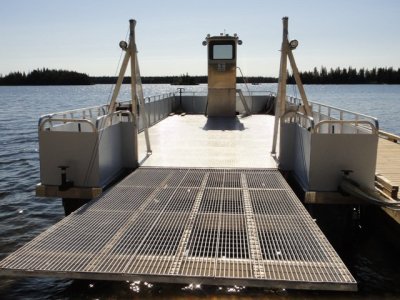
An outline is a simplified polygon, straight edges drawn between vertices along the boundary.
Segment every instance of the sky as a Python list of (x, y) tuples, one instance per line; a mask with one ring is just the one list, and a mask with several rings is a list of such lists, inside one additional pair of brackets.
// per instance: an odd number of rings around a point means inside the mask
[(116, 76), (121, 52), (118, 41), (126, 39), (130, 19), (136, 19), (136, 42), (138, 49), (139, 62), (142, 76), (156, 76), (188, 74), (193, 75), (207, 75), (206, 47), (201, 44), (207, 34), (216, 35), (223, 33), (232, 34), (237, 33), (243, 43), (238, 49), (238, 65), (246, 76), (278, 76), (282, 30), (282, 17), (289, 16), (289, 39), (298, 39), (299, 45), (294, 54), (299, 70), (305, 71), (322, 66), (329, 68), (344, 67), (366, 68), (381, 67), (400, 68), (400, 0), (288, 0), (284, 1), (256, 0), (128, 0), (64, 0), (0, 0), (0, 74), (4, 75), (14, 71), (28, 72), (38, 68), (62, 69), (78, 71), (93, 76)]

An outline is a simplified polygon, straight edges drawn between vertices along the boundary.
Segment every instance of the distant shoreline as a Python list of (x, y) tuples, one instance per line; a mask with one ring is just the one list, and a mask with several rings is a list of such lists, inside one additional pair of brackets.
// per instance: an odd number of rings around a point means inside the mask
[[(328, 85), (343, 84), (347, 85), (358, 84), (400, 84), (400, 68), (396, 70), (392, 68), (374, 68), (370, 70), (362, 68), (358, 70), (350, 67), (346, 68), (339, 68), (327, 70), (325, 67), (321, 67), (319, 71), (316, 67), (313, 71), (300, 72), (300, 76), (303, 84), (319, 84)], [(51, 70), (45, 68), (35, 70), (27, 74), (19, 72), (14, 72), (2, 77), (0, 74), (0, 86), (40, 86), (63, 85), (81, 85), (104, 84), (115, 84), (117, 80), (117, 76), (91, 76), (73, 71), (59, 70)], [(207, 84), (208, 79), (207, 76), (193, 76), (186, 74), (175, 76), (142, 76), (141, 80), (143, 84), (153, 84), (190, 85)], [(265, 83), (278, 83), (278, 78), (273, 77), (252, 76), (244, 78), (242, 77), (237, 77), (237, 83), (247, 83), (255, 85)], [(296, 84), (293, 75), (288, 75), (287, 84)], [(123, 83), (130, 83), (130, 77), (124, 77)]]
[[(0, 86), (9, 87), (27, 86), (31, 87), (38, 86), (79, 86), (102, 85), (111, 85), (117, 83), (116, 82), (103, 82), (99, 83), (81, 84), (0, 84)], [(302, 83), (305, 85), (349, 85), (347, 86), (354, 85), (400, 85), (400, 83), (385, 83), (369, 82), (367, 83)], [(195, 86), (201, 84), (207, 84), (207, 82), (203, 83), (189, 84), (176, 84), (160, 82), (142, 82), (142, 84), (169, 84), (173, 86)], [(261, 82), (258, 84), (254, 84), (248, 83), (251, 85), (258, 85), (272, 83), (278, 83), (277, 82)], [(122, 83), (124, 84), (130, 84), (130, 79)], [(288, 82), (289, 85), (293, 85), (296, 83)], [(243, 84), (243, 82), (236, 82), (239, 84)]]
[[(183, 85), (190, 85), (207, 84), (208, 80), (207, 76), (190, 76), (184, 75), (186, 76), (142, 76), (141, 80), (143, 84), (160, 84)], [(255, 77), (247, 77), (246, 79), (247, 83), (251, 84), (272, 83), (277, 83), (279, 79), (271, 77), (264, 77), (259, 76)], [(117, 82), (117, 77), (111, 76), (112, 77), (101, 76), (99, 77), (91, 77), (92, 82), (95, 84), (113, 84)], [(130, 83), (130, 77), (124, 77), (123, 83)], [(244, 83), (243, 78), (237, 76), (237, 83)]]

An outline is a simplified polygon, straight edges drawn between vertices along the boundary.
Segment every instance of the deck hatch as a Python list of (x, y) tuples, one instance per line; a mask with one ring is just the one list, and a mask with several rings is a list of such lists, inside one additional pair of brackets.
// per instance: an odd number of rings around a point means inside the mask
[(256, 286), (275, 288), (341, 290), (357, 290), (356, 282), (330, 244), (277, 170), (269, 169), (214, 169), (140, 168), (98, 199), (94, 200), (64, 219), (0, 262), (0, 273), (6, 275), (118, 280), (143, 280), (159, 282), (218, 284)]

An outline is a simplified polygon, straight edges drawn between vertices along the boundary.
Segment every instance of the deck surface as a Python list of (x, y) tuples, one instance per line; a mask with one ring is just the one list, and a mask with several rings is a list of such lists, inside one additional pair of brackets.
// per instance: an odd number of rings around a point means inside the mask
[[(142, 166), (186, 167), (256, 168), (276, 168), (277, 164), (270, 154), (272, 147), (272, 137), (274, 121), (274, 117), (266, 115), (254, 115), (243, 118), (208, 118), (202, 115), (188, 115), (184, 116), (174, 115), (149, 128), (151, 147), (154, 153), (142, 162)], [(139, 147), (141, 158), (145, 157), (145, 143), (144, 134), (139, 134)]]
[[(378, 147), (378, 152), (376, 169), (376, 173), (384, 177), (390, 181), (393, 186), (400, 186), (400, 144), (381, 138), (379, 138)], [(400, 211), (387, 208), (382, 209), (400, 225)]]
[(400, 186), (400, 144), (395, 143), (385, 139), (381, 138), (379, 139), (378, 148), (377, 164), (376, 173), (380, 174), (387, 178), (393, 185)]
[(316, 224), (278, 171), (269, 169), (204, 169), (182, 168), (151, 168), (141, 167), (104, 195), (70, 215), (0, 262), (1, 274), (18, 276), (45, 276), (71, 278), (119, 280), (144, 280), (152, 282), (193, 283), (227, 285), (260, 286), (266, 288), (315, 289), (324, 290), (356, 290), (356, 282)]

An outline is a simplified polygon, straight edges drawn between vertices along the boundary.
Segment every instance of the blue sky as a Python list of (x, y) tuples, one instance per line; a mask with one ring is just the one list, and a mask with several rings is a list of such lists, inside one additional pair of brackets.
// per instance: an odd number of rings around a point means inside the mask
[(95, 76), (115, 74), (121, 51), (118, 46), (119, 41), (125, 38), (130, 18), (137, 19), (136, 36), (142, 75), (178, 75), (184, 73), (195, 75), (205, 75), (207, 71), (206, 60), (206, 49), (201, 44), (207, 34), (217, 35), (221, 32), (237, 33), (243, 42), (238, 51), (238, 64), (246, 76), (277, 76), (279, 67), (279, 50), (281, 42), (283, 16), (289, 16), (289, 32), (290, 38), (299, 40), (300, 44), (294, 54), (300, 70), (310, 70), (315, 66), (338, 67), (400, 67), (400, 0), (330, 0), (273, 1), (263, 0), (181, 0), (104, 1), (100, 0), (46, 0), (0, 0), (0, 74), (6, 75), (11, 71), (28, 71), (43, 67), (74, 70)]

